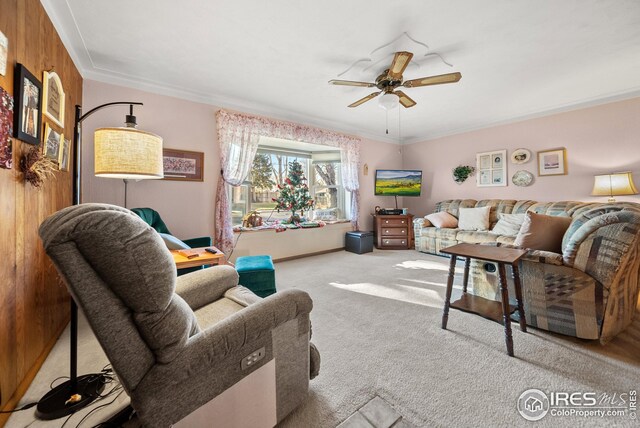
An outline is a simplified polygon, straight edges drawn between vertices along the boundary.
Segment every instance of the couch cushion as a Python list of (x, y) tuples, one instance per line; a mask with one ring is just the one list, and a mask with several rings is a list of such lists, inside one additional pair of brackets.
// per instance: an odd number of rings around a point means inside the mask
[(460, 208), (460, 213), (458, 221), (459, 230), (489, 230), (489, 219), (491, 207), (486, 205), (485, 207), (475, 208)]
[(516, 237), (520, 229), (525, 218), (525, 214), (511, 214), (499, 213), (499, 219), (497, 223), (490, 232), (499, 235), (512, 236)]
[(472, 199), (457, 199), (455, 200), (447, 200), (441, 201), (436, 204), (434, 212), (440, 212), (444, 211), (449, 213), (456, 217), (459, 217), (459, 208), (472, 208), (476, 206), (477, 201)]
[(430, 214), (424, 218), (429, 221), (432, 225), (438, 228), (456, 228), (458, 225), (458, 219), (449, 213), (444, 211)]
[(515, 241), (516, 237), (514, 236), (498, 235), (496, 239), (496, 242), (500, 244), (504, 244), (513, 245), (513, 244)]
[(479, 243), (496, 242), (498, 236), (490, 232), (486, 231), (472, 231), (460, 230), (457, 235), (456, 238), (459, 242), (464, 243), (468, 243), (475, 244)]
[(552, 216), (534, 213), (530, 211), (526, 215), (524, 222), (514, 242), (514, 245), (525, 248), (548, 251), (556, 253), (561, 253), (562, 239), (572, 220), (570, 217), (560, 216)]
[(455, 241), (459, 229), (449, 229), (443, 228), (441, 229), (433, 227), (422, 228), (421, 236), (431, 238), (435, 238), (452, 241)]
[(536, 201), (530, 200), (518, 200), (514, 205), (511, 212), (513, 214), (525, 214), (533, 205), (537, 203)]

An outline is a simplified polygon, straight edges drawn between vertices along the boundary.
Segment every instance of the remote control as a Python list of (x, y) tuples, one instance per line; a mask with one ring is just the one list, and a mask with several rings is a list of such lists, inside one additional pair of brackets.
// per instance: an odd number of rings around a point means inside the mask
[(206, 251), (213, 254), (217, 254), (218, 251), (214, 250), (216, 249), (210, 248), (205, 248), (205, 252)]

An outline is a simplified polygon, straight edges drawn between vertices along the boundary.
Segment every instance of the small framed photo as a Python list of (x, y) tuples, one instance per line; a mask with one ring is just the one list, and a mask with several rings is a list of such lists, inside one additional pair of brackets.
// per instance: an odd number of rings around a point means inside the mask
[(5, 76), (6, 74), (6, 67), (8, 55), (8, 38), (0, 30), (0, 75)]
[(490, 185), (492, 180), (491, 177), (491, 171), (489, 170), (481, 170), (479, 176), (479, 185)]
[(563, 149), (557, 149), (537, 152), (538, 164), (538, 176), (566, 175), (568, 173), (567, 168), (566, 149), (562, 148)]
[(193, 181), (203, 181), (204, 161), (204, 153), (200, 152), (163, 148), (163, 156), (164, 178), (166, 180)]
[(18, 63), (15, 70), (14, 93), (14, 137), (30, 144), (36, 145), (40, 144), (42, 116), (41, 113), (42, 91), (42, 86), (39, 80), (22, 65)]
[(484, 155), (480, 157), (480, 169), (489, 169), (491, 166), (491, 159), (490, 155)]
[(496, 151), (477, 153), (476, 158), (476, 164), (478, 172), (477, 177), (477, 186), (482, 187), (490, 187), (507, 186), (507, 150), (496, 150)]
[(61, 145), (64, 140), (63, 134), (61, 134), (56, 131), (47, 124), (45, 126), (44, 155), (44, 156), (58, 163), (60, 155)]
[(70, 146), (70, 140), (65, 139), (61, 141), (61, 145), (58, 162), (59, 166), (59, 170), (64, 171), (69, 171)]
[(519, 148), (514, 151), (511, 155), (511, 162), (515, 164), (523, 164), (529, 162), (531, 159), (531, 152), (528, 150), (523, 148)]
[(57, 73), (45, 71), (43, 81), (43, 113), (54, 123), (64, 129), (65, 98), (65, 94), (61, 80)]

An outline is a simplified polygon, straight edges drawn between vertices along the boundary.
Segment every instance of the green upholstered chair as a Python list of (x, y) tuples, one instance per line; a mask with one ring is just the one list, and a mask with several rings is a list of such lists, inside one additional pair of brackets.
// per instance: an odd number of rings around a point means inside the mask
[(257, 295), (264, 298), (272, 294), (276, 293), (275, 278), (275, 271), (271, 256), (267, 255), (258, 255), (254, 256), (245, 256), (236, 258), (235, 267), (239, 275), (239, 283), (249, 289)]
[[(150, 208), (134, 208), (130, 210), (138, 215), (143, 220), (158, 232), (162, 234), (173, 235), (169, 230), (157, 211)], [(185, 244), (191, 248), (207, 247), (212, 246), (212, 237), (199, 237), (197, 238), (185, 239), (181, 240)], [(178, 269), (178, 275), (181, 275), (205, 268), (201, 266), (192, 268)]]

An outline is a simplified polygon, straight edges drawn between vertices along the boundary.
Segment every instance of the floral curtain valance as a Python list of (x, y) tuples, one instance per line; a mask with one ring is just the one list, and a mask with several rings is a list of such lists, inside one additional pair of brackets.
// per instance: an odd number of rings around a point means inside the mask
[(225, 183), (235, 186), (239, 185), (248, 177), (260, 136), (284, 139), (339, 148), (341, 152), (341, 164), (344, 189), (351, 192), (351, 221), (356, 229), (359, 207), (358, 178), (360, 138), (318, 128), (241, 113), (219, 110), (216, 115), (218, 139), (220, 150), (222, 178), (219, 182), (216, 200), (216, 243), (224, 253), (233, 247), (233, 235), (231, 221), (231, 213)]

